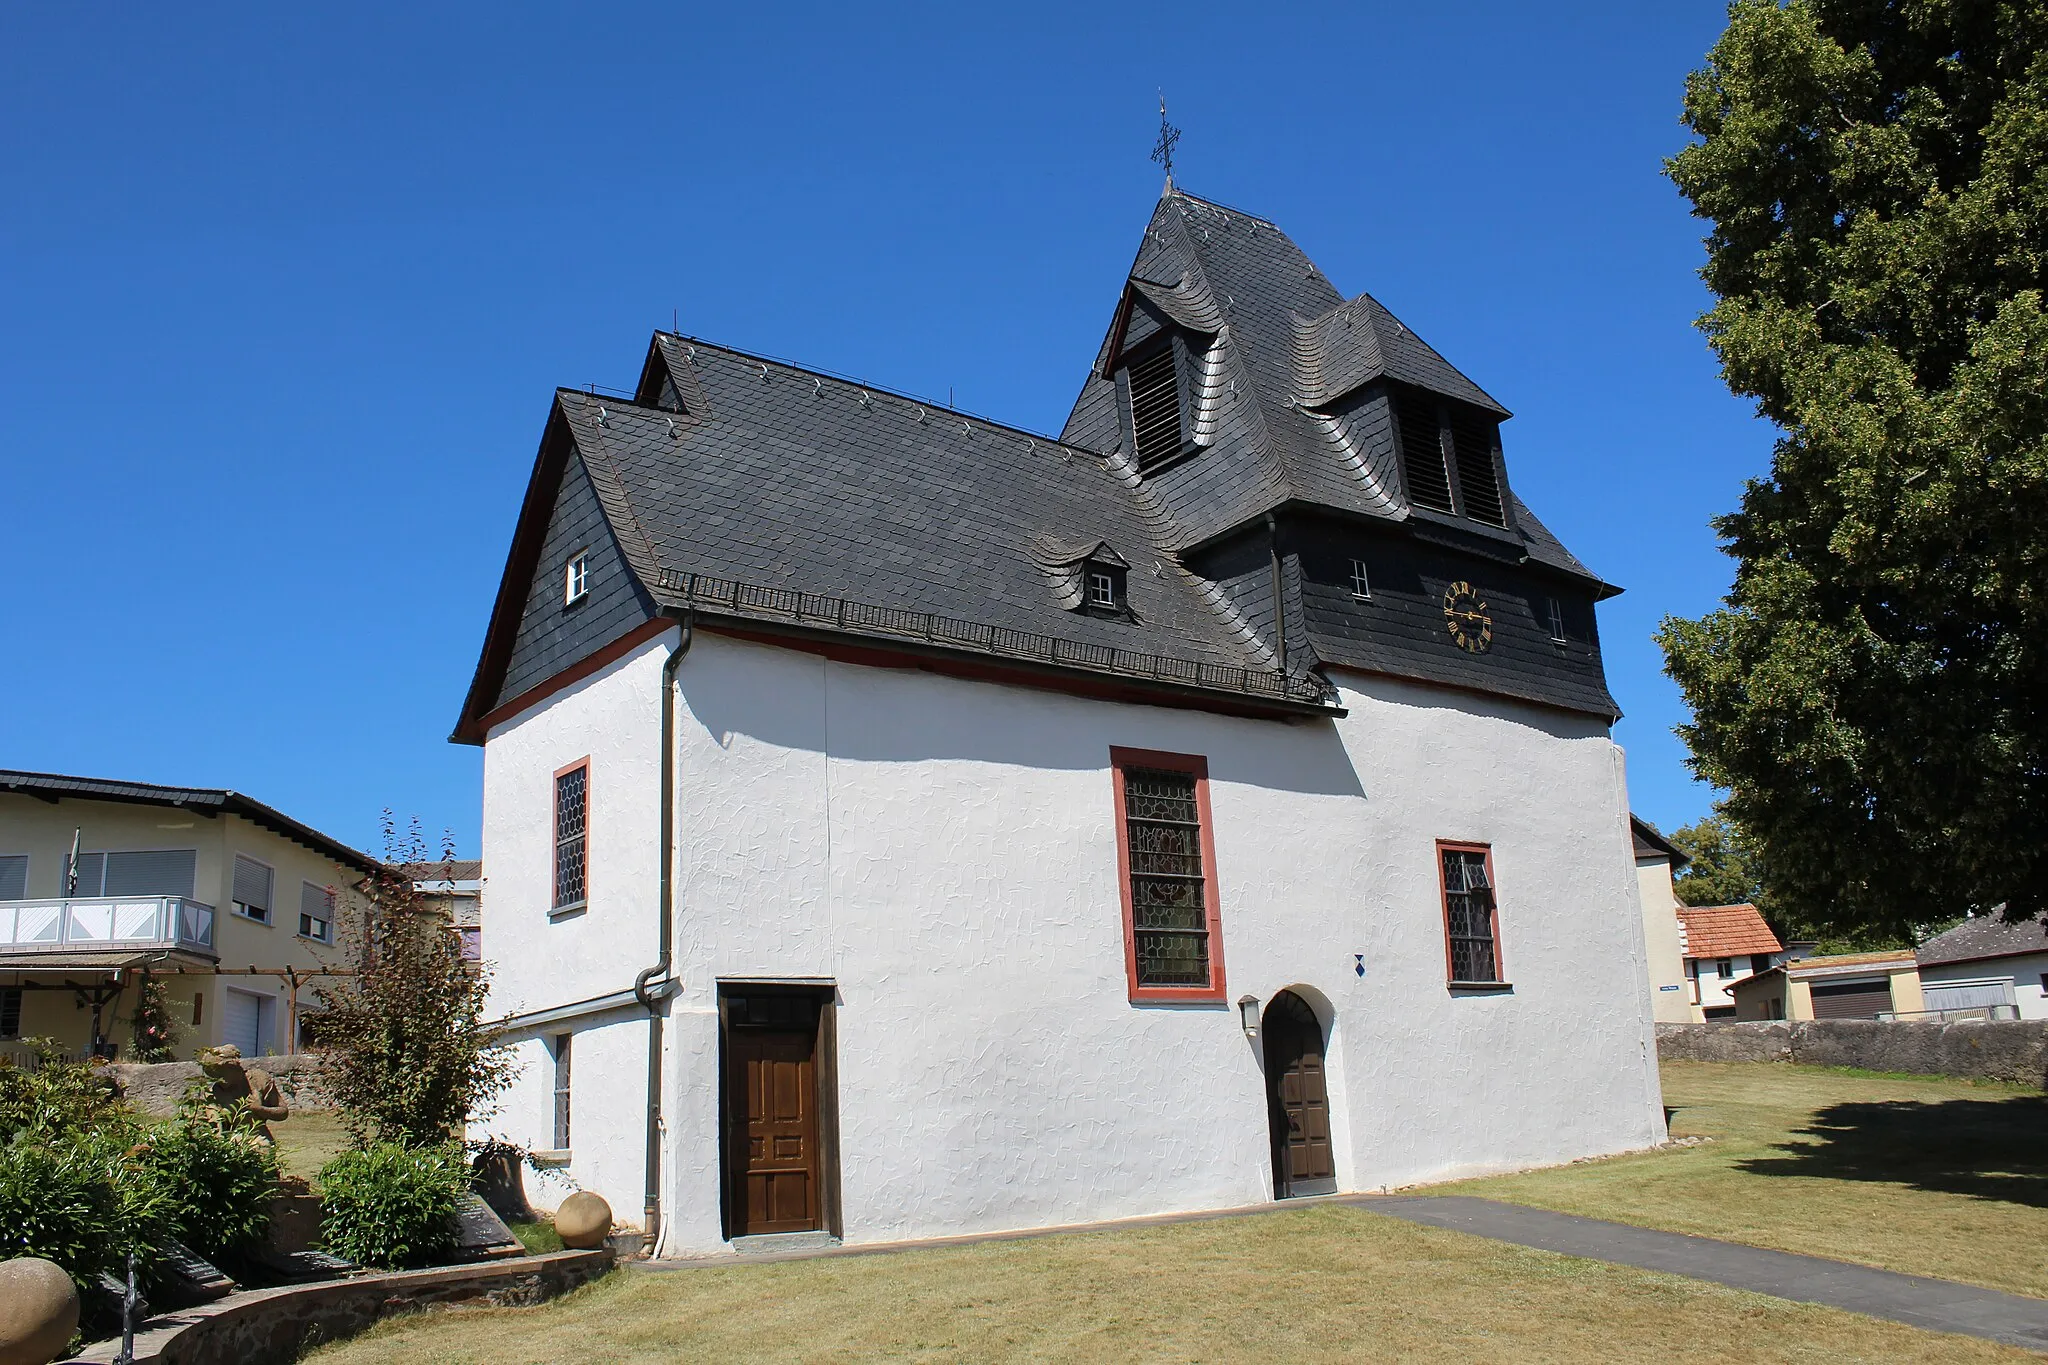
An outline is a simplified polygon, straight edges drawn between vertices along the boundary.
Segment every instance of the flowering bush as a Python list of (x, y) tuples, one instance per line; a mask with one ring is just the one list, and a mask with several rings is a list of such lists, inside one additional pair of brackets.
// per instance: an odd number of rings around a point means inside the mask
[(132, 1023), (132, 1051), (136, 1062), (159, 1063), (173, 1060), (173, 1047), (178, 1032), (170, 1010), (166, 984), (160, 980), (144, 977), (140, 986)]

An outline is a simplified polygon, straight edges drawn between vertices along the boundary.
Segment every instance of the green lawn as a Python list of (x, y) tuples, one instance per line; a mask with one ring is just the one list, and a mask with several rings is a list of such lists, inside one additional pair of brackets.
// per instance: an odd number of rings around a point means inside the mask
[(626, 1270), (543, 1308), (450, 1311), (394, 1321), (306, 1357), (320, 1365), (649, 1365), (686, 1360), (791, 1361), (1326, 1362), (1372, 1360), (1503, 1362), (1673, 1361), (1709, 1352), (1756, 1362), (1957, 1362), (2034, 1360), (2018, 1350), (1635, 1270), (1524, 1249), (1394, 1220), (1356, 1208), (1330, 1205), (1222, 1220), (879, 1255), (657, 1272)]
[[(439, 1313), (393, 1322), (307, 1357), (324, 1365), (524, 1365), (563, 1360), (627, 1365), (680, 1360), (1323, 1361), (1422, 1359), (1532, 1362), (1667, 1361), (1707, 1351), (1752, 1362), (2035, 1360), (2023, 1352), (1829, 1310), (1407, 1224), (1354, 1207), (1326, 1205), (1245, 1217), (880, 1255), (657, 1272), (623, 1271), (547, 1307)], [(1969, 1281), (2048, 1298), (2048, 1097), (2013, 1087), (1780, 1066), (1671, 1063), (1663, 1070), (1674, 1135), (1712, 1136), (1701, 1145), (1434, 1188)]]
[(1673, 1136), (1706, 1135), (1715, 1140), (1698, 1146), (1435, 1187), (1430, 1192), (1480, 1195), (1616, 1221), (1709, 1236), (2048, 1297), (2048, 1096), (2010, 1086), (1931, 1077), (1902, 1077), (1782, 1065), (1671, 1062), (1662, 1067)]
[(270, 1125), (282, 1169), (285, 1174), (304, 1177), (318, 1190), (318, 1171), (350, 1144), (337, 1111), (294, 1109), (288, 1119)]

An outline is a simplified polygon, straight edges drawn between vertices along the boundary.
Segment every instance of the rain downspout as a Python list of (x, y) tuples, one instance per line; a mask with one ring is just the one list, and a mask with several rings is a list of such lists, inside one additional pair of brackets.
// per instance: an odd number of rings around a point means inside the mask
[(1286, 620), (1283, 592), (1281, 559), (1277, 547), (1277, 523), (1273, 513), (1268, 512), (1264, 518), (1268, 532), (1271, 573), (1271, 588), (1275, 611), (1277, 646), (1280, 671), (1284, 678), (1287, 672)]
[(648, 1011), (647, 1100), (643, 1223), (648, 1254), (652, 1256), (660, 1235), (663, 1021), (654, 985), (668, 977), (672, 966), (675, 755), (675, 695), (678, 670), (693, 641), (693, 618), (687, 608), (679, 612), (665, 608), (662, 613), (680, 622), (682, 636), (663, 664), (661, 688), (661, 773), (658, 895), (659, 943), (657, 962), (638, 973), (633, 988), (636, 999)]

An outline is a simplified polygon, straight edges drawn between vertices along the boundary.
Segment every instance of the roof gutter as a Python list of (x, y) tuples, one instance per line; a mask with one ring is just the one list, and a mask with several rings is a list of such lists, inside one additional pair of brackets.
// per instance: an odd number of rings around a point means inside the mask
[(679, 621), (682, 635), (665, 660), (661, 677), (661, 727), (659, 868), (658, 879), (658, 954), (655, 962), (640, 972), (634, 981), (633, 996), (648, 1011), (647, 1093), (643, 1227), (650, 1255), (659, 1244), (661, 1207), (662, 1087), (663, 1028), (660, 999), (672, 992), (673, 896), (676, 691), (678, 670), (694, 639), (694, 619), (690, 610), (663, 607), (660, 614)]

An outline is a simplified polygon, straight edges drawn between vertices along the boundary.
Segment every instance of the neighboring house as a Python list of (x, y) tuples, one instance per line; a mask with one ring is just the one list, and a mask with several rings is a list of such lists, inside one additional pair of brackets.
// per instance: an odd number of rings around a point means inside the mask
[(1925, 1010), (1951, 1010), (2006, 1005), (2021, 1019), (2048, 1018), (2048, 927), (2041, 919), (2009, 924), (1995, 911), (1971, 918), (1920, 945), (1917, 955)]
[(1274, 224), (1169, 190), (1148, 224), (1060, 441), (678, 334), (655, 334), (632, 397), (554, 394), (456, 740), (482, 746), (494, 1010), (503, 1010), (521, 1071), (490, 1131), (540, 1153), (677, 1254), (792, 1231), (869, 1242), (1239, 1205), (1279, 1195), (1374, 1188), (1646, 1147), (1665, 1136), (1623, 777), (1594, 611), (1615, 590), (1571, 556), (1515, 494), (1498, 445), (1504, 409), (1365, 294), (1346, 300)]
[(1784, 959), (1785, 949), (1753, 904), (1699, 907), (1680, 905), (1676, 908), (1690, 1004), (1695, 1010), (1694, 1021), (1735, 1018), (1737, 1006), (1729, 991), (1736, 982), (1772, 968)]
[(421, 893), (425, 902), (459, 939), (463, 958), (472, 961), (481, 960), (482, 926), (481, 911), (483, 887), (482, 864), (477, 859), (444, 862), (403, 864), (403, 869), (413, 877), (415, 889)]
[(1632, 814), (1630, 818), (1639, 900), (1643, 922), (1649, 987), (1654, 1018), (1657, 1023), (1691, 1023), (1699, 1020), (1684, 956), (1679, 916), (1682, 907), (1675, 894), (1673, 876), (1690, 862), (1689, 857), (1670, 843), (1653, 826)]
[[(145, 975), (165, 980), (177, 1034), (175, 1053), (188, 1058), (200, 1047), (230, 1042), (251, 1055), (292, 1050), (326, 967), (334, 966), (337, 898), (377, 866), (373, 859), (241, 793), (0, 770), (0, 1038), (52, 1037), (71, 1050), (126, 1051), (138, 984)], [(73, 841), (80, 851), (75, 892), (66, 894)]]
[(1869, 1019), (1917, 1013), (1923, 1009), (1920, 979), (1912, 950), (1812, 957), (1779, 965), (1736, 981), (1730, 990), (1736, 1004), (1734, 1018), (1745, 1021), (1764, 1020)]

